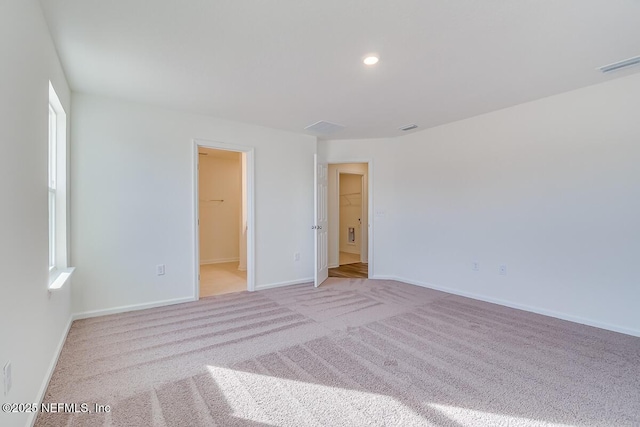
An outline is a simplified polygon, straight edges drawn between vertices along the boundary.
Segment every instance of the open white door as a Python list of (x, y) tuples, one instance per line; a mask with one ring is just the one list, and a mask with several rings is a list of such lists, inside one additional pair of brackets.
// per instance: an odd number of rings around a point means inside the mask
[(315, 197), (314, 224), (313, 229), (315, 233), (315, 263), (314, 284), (316, 288), (327, 279), (328, 275), (328, 164), (319, 162), (317, 154), (314, 155), (315, 171)]

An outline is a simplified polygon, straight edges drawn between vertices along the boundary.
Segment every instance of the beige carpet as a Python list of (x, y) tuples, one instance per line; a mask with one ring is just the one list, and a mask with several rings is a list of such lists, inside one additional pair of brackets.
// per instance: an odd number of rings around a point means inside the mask
[(45, 402), (85, 402), (111, 405), (111, 412), (104, 414), (39, 414), (37, 426), (503, 426), (640, 426), (640, 339), (395, 282), (354, 279), (329, 279), (321, 289), (303, 285), (250, 293), (229, 294), (180, 305), (77, 321), (73, 325), (45, 397)]

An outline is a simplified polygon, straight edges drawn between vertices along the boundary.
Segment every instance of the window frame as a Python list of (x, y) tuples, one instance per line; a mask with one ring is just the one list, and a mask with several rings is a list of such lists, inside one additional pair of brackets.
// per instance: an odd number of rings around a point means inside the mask
[(47, 179), (48, 197), (48, 253), (49, 275), (48, 290), (60, 289), (69, 279), (75, 268), (68, 266), (68, 227), (67, 178), (68, 174), (67, 151), (67, 115), (51, 82), (49, 82), (49, 95), (48, 158), (48, 175)]

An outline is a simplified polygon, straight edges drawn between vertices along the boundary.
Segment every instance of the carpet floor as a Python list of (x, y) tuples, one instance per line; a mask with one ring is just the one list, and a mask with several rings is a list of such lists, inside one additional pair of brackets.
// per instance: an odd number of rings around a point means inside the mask
[(109, 405), (109, 412), (93, 413), (40, 413), (35, 426), (452, 426), (640, 426), (640, 338), (624, 335), (392, 281), (331, 278), (321, 288), (301, 285), (250, 293), (244, 292), (201, 299), (197, 302), (74, 321), (45, 396), (44, 402), (85, 403), (94, 412), (94, 404)]

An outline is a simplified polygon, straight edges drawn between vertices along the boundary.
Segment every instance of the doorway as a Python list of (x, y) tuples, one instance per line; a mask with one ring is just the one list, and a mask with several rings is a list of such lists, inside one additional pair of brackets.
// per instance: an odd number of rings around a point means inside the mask
[(338, 183), (339, 193), (339, 214), (338, 223), (339, 257), (338, 261), (339, 265), (354, 264), (362, 261), (361, 257), (362, 235), (363, 205), (362, 201), (363, 185), (364, 175), (348, 173), (339, 173)]
[(369, 230), (368, 207), (368, 163), (349, 163), (347, 164), (329, 164), (329, 259), (330, 265), (328, 277), (368, 278), (368, 244)]
[(195, 210), (196, 216), (196, 297), (198, 298), (254, 289), (253, 276), (253, 207), (253, 149), (210, 142), (196, 142)]

